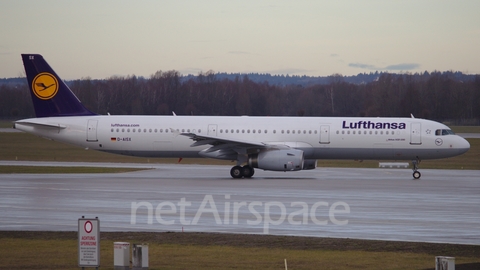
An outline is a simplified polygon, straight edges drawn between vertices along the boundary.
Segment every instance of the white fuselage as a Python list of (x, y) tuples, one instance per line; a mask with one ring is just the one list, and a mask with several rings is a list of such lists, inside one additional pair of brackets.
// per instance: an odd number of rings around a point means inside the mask
[(226, 140), (243, 141), (286, 146), (304, 151), (304, 159), (374, 159), (397, 160), (432, 159), (455, 156), (467, 152), (470, 146), (466, 140), (456, 135), (450, 134), (441, 135), (441, 130), (450, 130), (447, 126), (437, 122), (415, 118), (353, 118), (331, 117), (238, 117), (189, 116), (95, 116), (49, 117), (20, 120), (15, 123), (16, 128), (39, 136), (96, 150), (126, 155), (150, 157), (200, 157), (199, 152), (211, 146), (205, 145), (192, 147), (193, 141), (182, 133), (193, 133)]

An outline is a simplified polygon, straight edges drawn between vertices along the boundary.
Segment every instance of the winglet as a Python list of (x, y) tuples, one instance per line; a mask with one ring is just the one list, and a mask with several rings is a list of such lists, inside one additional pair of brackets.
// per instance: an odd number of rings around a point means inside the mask
[(80, 101), (63, 81), (48, 64), (40, 54), (22, 54), (22, 58), (26, 73), (29, 87), (35, 111), (36, 117), (74, 116), (96, 115), (83, 106)]

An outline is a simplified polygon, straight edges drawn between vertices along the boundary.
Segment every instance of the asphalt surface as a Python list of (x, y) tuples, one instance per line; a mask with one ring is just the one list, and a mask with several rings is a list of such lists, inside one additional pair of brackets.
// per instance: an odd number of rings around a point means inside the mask
[(77, 218), (83, 216), (100, 218), (102, 231), (182, 231), (288, 235), (327, 237), (469, 244), (480, 245), (480, 171), (460, 170), (422, 170), (422, 180), (413, 180), (411, 169), (367, 169), (319, 168), (315, 170), (285, 173), (257, 171), (253, 179), (232, 180), (229, 175), (230, 166), (152, 164), (64, 163), (0, 161), (0, 165), (32, 165), (126, 167), (147, 168), (151, 170), (114, 174), (0, 174), (0, 230), (18, 230), (77, 231)]

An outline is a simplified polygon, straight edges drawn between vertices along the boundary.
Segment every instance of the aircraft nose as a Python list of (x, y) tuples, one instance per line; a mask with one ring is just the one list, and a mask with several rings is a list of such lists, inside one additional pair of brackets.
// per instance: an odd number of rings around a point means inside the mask
[(466, 152), (470, 149), (470, 143), (465, 139), (459, 136), (456, 144), (456, 148), (459, 150), (459, 154), (462, 154)]

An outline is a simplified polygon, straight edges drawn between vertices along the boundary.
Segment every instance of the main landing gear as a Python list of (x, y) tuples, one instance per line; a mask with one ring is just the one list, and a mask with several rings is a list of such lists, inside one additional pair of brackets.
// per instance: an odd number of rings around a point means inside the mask
[(412, 160), (413, 169), (412, 167), (413, 173), (413, 178), (415, 179), (419, 179), (421, 177), (421, 173), (418, 170), (418, 164), (419, 164), (421, 160), (420, 160), (417, 155), (417, 159), (416, 160)]
[(247, 178), (251, 178), (254, 174), (254, 168), (249, 166), (250, 165), (246, 165), (244, 166), (235, 166), (231, 169), (230, 173), (233, 178), (243, 178), (241, 177)]

